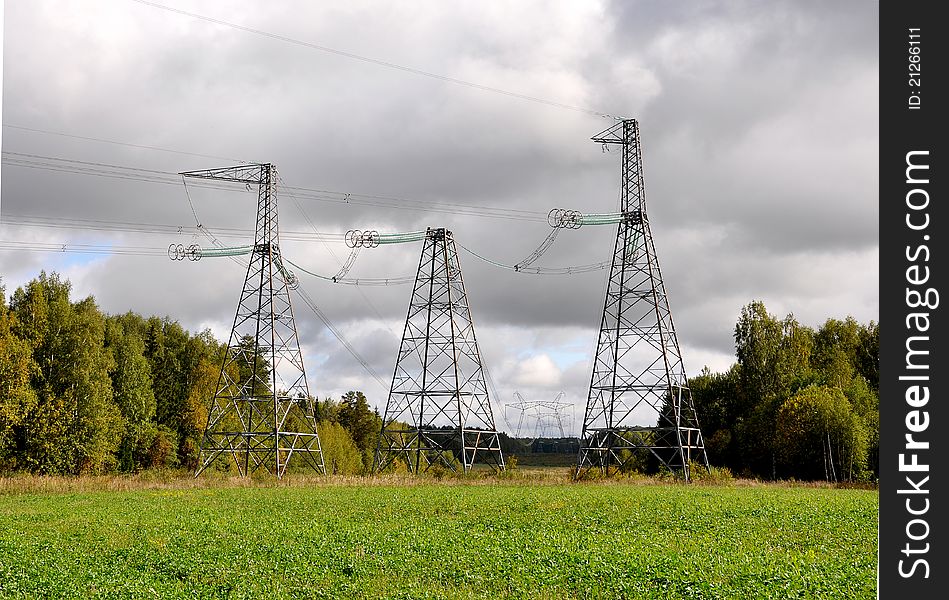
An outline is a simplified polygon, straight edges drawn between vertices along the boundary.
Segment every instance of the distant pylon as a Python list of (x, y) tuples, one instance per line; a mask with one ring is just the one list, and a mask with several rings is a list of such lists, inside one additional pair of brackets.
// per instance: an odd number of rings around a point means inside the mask
[[(520, 411), (514, 434), (514, 438), (520, 438), (523, 430), (523, 425), (529, 420), (534, 420), (533, 439), (547, 437), (548, 430), (552, 430), (556, 426), (561, 438), (566, 437), (563, 411), (574, 405), (561, 401), (565, 394), (562, 390), (552, 401), (543, 400), (537, 401), (527, 401), (518, 391), (514, 391), (515, 402), (506, 404), (506, 407), (515, 409)], [(546, 409), (548, 412), (543, 412), (539, 409)], [(533, 411), (530, 415), (527, 411)]]
[(553, 433), (559, 432), (559, 437), (563, 438), (567, 436), (563, 424), (562, 414), (558, 411), (553, 411), (545, 412), (537, 411), (534, 415), (535, 421), (534, 438), (537, 439), (553, 437)]
[(182, 173), (183, 176), (240, 183), (258, 186), (258, 199), (255, 241), (215, 393), (210, 403), (196, 477), (222, 454), (230, 455), (242, 477), (262, 468), (281, 478), (294, 457), (294, 464), (324, 473), (324, 462), (291, 304), (289, 291), (295, 280), (282, 263), (279, 244), (277, 205), (275, 196), (276, 170), (272, 164), (255, 164)]
[(490, 402), (455, 243), (451, 231), (431, 228), (427, 230), (384, 417), (374, 464), (375, 471), (383, 470), (399, 459), (412, 473), (424, 472), (437, 463), (454, 471), (458, 463), (467, 474), (475, 462), (484, 462), (498, 470), (504, 470), (504, 462)]
[(643, 170), (638, 121), (630, 119), (619, 122), (591, 139), (604, 145), (620, 145), (622, 149), (622, 187), (621, 208), (624, 218), (619, 224), (582, 430), (577, 470), (578, 477), (592, 467), (608, 474), (612, 465), (618, 468), (653, 461), (688, 480), (692, 461), (708, 468), (706, 452), (688, 383), (646, 212)]

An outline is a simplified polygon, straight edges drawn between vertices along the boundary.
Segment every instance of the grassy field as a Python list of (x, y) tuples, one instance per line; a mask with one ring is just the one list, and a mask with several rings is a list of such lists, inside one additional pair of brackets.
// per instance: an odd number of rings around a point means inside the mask
[(526, 485), (516, 482), (466, 484), (452, 481), (406, 485), (353, 479), (339, 482), (254, 485), (156, 484), (150, 489), (123, 490), (121, 485), (59, 486), (58, 491), (41, 491), (44, 485), (0, 485), (0, 597), (360, 598), (869, 598), (875, 595), (878, 496), (877, 491), (778, 486), (724, 486), (624, 483)]
[(527, 453), (517, 454), (516, 457), (518, 467), (575, 467), (577, 460), (577, 455), (575, 452), (570, 454), (556, 453)]

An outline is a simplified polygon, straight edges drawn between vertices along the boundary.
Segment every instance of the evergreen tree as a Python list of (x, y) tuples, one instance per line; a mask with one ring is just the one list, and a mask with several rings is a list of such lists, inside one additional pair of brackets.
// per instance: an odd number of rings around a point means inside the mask
[(353, 441), (362, 454), (365, 468), (371, 468), (382, 423), (379, 414), (369, 408), (367, 400), (362, 391), (350, 391), (342, 397), (337, 416), (338, 423), (351, 435)]
[(706, 366), (699, 376), (689, 380), (689, 384), (698, 415), (706, 450), (711, 464), (726, 466), (737, 471), (741, 464), (736, 432), (743, 422), (746, 415), (741, 410), (739, 385), (740, 379), (739, 367), (736, 363), (725, 373), (712, 373)]

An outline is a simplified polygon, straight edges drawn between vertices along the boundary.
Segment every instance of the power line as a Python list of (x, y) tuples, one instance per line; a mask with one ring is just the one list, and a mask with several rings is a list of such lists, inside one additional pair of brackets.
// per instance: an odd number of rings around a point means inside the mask
[[(538, 211), (410, 199), (392, 196), (327, 190), (287, 185), (282, 189), (295, 194), (298, 198), (328, 203), (377, 207), (391, 209), (442, 213), (475, 217), (538, 222), (546, 222), (546, 214)], [(179, 173), (119, 165), (114, 164), (8, 151), (3, 151), (3, 164), (13, 166), (72, 174), (93, 176), (166, 185), (181, 185)], [(244, 185), (199, 180), (191, 183), (191, 187), (236, 192), (244, 192)]]
[[(193, 225), (108, 221), (88, 219), (14, 214), (4, 212), (2, 225), (14, 225), (28, 227), (40, 227), (58, 229), (76, 229), (84, 231), (94, 231), (132, 233), (150, 235), (196, 235), (200, 233), (200, 229)], [(314, 233), (302, 231), (289, 231), (280, 233), (284, 240), (305, 241), (322, 241), (343, 242), (344, 233)], [(216, 227), (217, 235), (221, 237), (238, 238), (252, 238), (253, 230), (242, 228), (232, 228)]]
[[(2, 151), (4, 165), (58, 172), (93, 176), (168, 185), (176, 185), (180, 184), (176, 173), (96, 162), (61, 158), (7, 151)], [(233, 190), (234, 186), (228, 187), (220, 184), (206, 183), (202, 182), (200, 186), (214, 189)]]
[[(358, 256), (360, 248), (356, 247), (352, 248), (350, 254), (345, 262), (340, 261), (333, 249), (321, 239), (321, 242), (324, 247), (335, 260), (340, 263), (340, 270), (332, 277), (332, 281), (335, 283), (343, 279), (349, 272)], [(364, 302), (393, 336), (397, 338), (397, 335), (390, 327), (387, 320), (383, 316), (362, 289), (357, 285), (356, 290)], [(319, 235), (319, 231), (296, 197), (290, 192), (290, 197), (296, 207), (312, 230)], [(277, 179), (282, 183), (282, 177)]]
[[(181, 181), (179, 174), (165, 171), (33, 154), (3, 151), (3, 163), (13, 166), (22, 166), (89, 175), (97, 175), (157, 183), (178, 185)], [(609, 265), (610, 261), (566, 267), (528, 267), (548, 249), (555, 238), (556, 228), (532, 255), (516, 264), (510, 265), (488, 258), (460, 244), (461, 248), (473, 256), (494, 266), (521, 273), (534, 274), (572, 274), (601, 270)], [(432, 204), (425, 208), (386, 203), (386, 207), (447, 212), (472, 216), (490, 216), (496, 218), (528, 220), (541, 220), (541, 212), (460, 205), (444, 205)], [(336, 202), (351, 202), (353, 196), (382, 199), (387, 197), (318, 190), (293, 186), (283, 186), (316, 235), (299, 232), (286, 232), (284, 239), (315, 239), (325, 244), (327, 237), (319, 233), (299, 203), (298, 197), (328, 201), (334, 200), (319, 196), (320, 191), (344, 196)], [(390, 285), (400, 283), (403, 278), (364, 280), (347, 280), (324, 276), (304, 270), (309, 274), (338, 283), (344, 282), (359, 285)], [(18, 221), (15, 216), (12, 222), (27, 225), (35, 224), (51, 227), (76, 227), (78, 223), (64, 223), (54, 224), (54, 218), (35, 217), (29, 218), (24, 216)], [(133, 232), (144, 233), (153, 228), (154, 232), (171, 233), (169, 227), (179, 234), (184, 232), (184, 226), (151, 226), (144, 223), (130, 227)], [(199, 181), (191, 186), (233, 191), (245, 188)], [(101, 221), (86, 228), (122, 230), (122, 225)], [(196, 224), (196, 231), (200, 231), (201, 227), (185, 183), (185, 189)], [(489, 214), (488, 210), (496, 210), (502, 214)], [(329, 250), (341, 265), (345, 264)], [(537, 216), (532, 219), (526, 216), (532, 213)], [(465, 213), (464, 208), (477, 210)], [(401, 199), (400, 202), (418, 202)], [(612, 214), (595, 216), (616, 216)]]
[(284, 261), (292, 266), (296, 269), (311, 276), (338, 284), (362, 286), (381, 286), (402, 285), (414, 282), (416, 276), (410, 276), (383, 278), (339, 278), (319, 274), (305, 268), (285, 257)]
[(255, 161), (249, 161), (212, 155), (160, 147), (156, 146), (117, 141), (107, 139), (73, 134), (4, 123), (1, 127), (29, 132), (38, 133), (82, 140), (123, 146), (140, 149), (144, 149), (190, 156), (243, 163), (250, 163)]
[(0, 240), (0, 249), (33, 252), (67, 253), (72, 254), (126, 255), (141, 256), (166, 256), (167, 249), (163, 248), (136, 246), (124, 246), (95, 244), (69, 243), (41, 242), (21, 240)]
[(385, 393), (389, 391), (389, 387), (382, 378), (357, 351), (314, 302), (307, 292), (301, 287), (296, 290), (298, 295), (303, 301), (306, 306), (321, 320), (326, 327), (363, 368), (376, 382), (382, 389)]
[(605, 261), (582, 265), (562, 267), (521, 267), (518, 265), (509, 265), (486, 257), (458, 243), (457, 245), (469, 254), (474, 257), (493, 266), (521, 273), (539, 275), (569, 275), (596, 271), (604, 269), (610, 265), (612, 261)]
[(325, 46), (258, 29), (160, 4), (146, 0), (131, 0), (140, 4), (182, 15), (291, 44), (300, 46), (384, 67), (488, 92), (496, 93), (510, 97), (583, 113), (598, 117), (617, 120), (621, 120), (625, 117), (615, 116), (588, 108), (568, 104), (544, 98), (519, 93), (418, 69)]
[(195, 221), (196, 228), (201, 228), (202, 225), (198, 217), (192, 200), (190, 194), (188, 190), (186, 178), (184, 175), (181, 175), (181, 180), (190, 209)]
[[(160, 226), (139, 224), (139, 229), (132, 224), (111, 226), (95, 225), (105, 222), (77, 219), (75, 223), (65, 223), (55, 224), (43, 223), (41, 219), (56, 220), (52, 218), (6, 216), (4, 224), (11, 225), (60, 227), (87, 230), (118, 231), (136, 233), (176, 234), (190, 233), (194, 235), (201, 233), (209, 234), (206, 227), (195, 228), (171, 225)], [(521, 273), (539, 275), (571, 275), (601, 270), (609, 266), (610, 261), (563, 267), (524, 267), (502, 263), (486, 257), (459, 243), (457, 245), (472, 256), (493, 266)], [(323, 280), (339, 284), (362, 286), (382, 286), (401, 285), (413, 282), (415, 277), (407, 276), (380, 278), (348, 278), (343, 275), (331, 276), (319, 274), (286, 259), (288, 264), (305, 273)], [(69, 243), (35, 243), (34, 247), (27, 247), (34, 242), (18, 241), (0, 241), (8, 249), (53, 252), (71, 252), (109, 254), (114, 246), (96, 246), (97, 250), (78, 249), (85, 245)], [(294, 235), (280, 234), (285, 239), (301, 239), (306, 241), (331, 239), (340, 240), (344, 234), (330, 234), (298, 232)], [(127, 251), (113, 253), (148, 256), (165, 254), (164, 249), (152, 247), (126, 246)], [(225, 234), (219, 233), (221, 237), (246, 237), (245, 230), (234, 229)], [(345, 266), (334, 253), (336, 260)]]
[[(388, 393), (388, 387), (378, 374), (351, 344), (345, 336), (332, 322), (329, 318), (317, 305), (301, 285), (295, 290), (308, 309), (313, 312), (338, 341), (374, 380)], [(202, 227), (201, 231), (219, 250), (223, 245), (209, 229)], [(228, 259), (247, 269), (249, 262), (231, 254)], [(298, 268), (294, 263), (283, 256), (282, 261)]]

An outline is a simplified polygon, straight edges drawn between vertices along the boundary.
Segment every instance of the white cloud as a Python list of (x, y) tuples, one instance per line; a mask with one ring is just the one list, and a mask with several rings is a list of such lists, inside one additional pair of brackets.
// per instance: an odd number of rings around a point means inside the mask
[(540, 354), (518, 362), (514, 370), (513, 381), (516, 385), (555, 388), (560, 385), (562, 376), (561, 370), (547, 354)]

